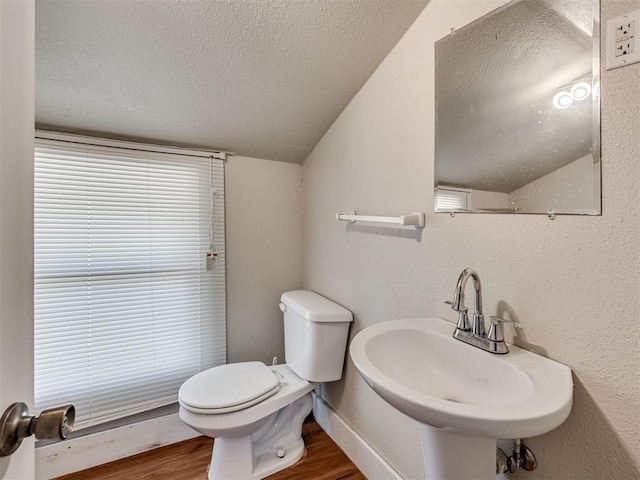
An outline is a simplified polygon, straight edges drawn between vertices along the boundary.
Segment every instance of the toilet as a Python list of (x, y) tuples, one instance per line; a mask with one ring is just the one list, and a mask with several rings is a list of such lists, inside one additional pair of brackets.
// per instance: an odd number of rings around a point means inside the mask
[(285, 364), (268, 366), (257, 361), (221, 365), (201, 372), (188, 379), (179, 390), (179, 416), (183, 422), (204, 435), (215, 438), (213, 453), (208, 475), (208, 480), (244, 480), (261, 479), (296, 463), (303, 456), (302, 424), (312, 409), (311, 391), (320, 383), (335, 381), (341, 379), (349, 327), (353, 317), (350, 311), (314, 292), (305, 289), (283, 293), (279, 304), (284, 318)]

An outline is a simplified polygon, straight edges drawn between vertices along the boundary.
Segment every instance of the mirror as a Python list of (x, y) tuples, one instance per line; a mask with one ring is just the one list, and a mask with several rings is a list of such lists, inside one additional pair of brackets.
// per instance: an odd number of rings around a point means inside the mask
[(600, 183), (599, 66), (599, 0), (515, 0), (435, 42), (435, 87), (436, 109), (435, 154), (435, 212), (568, 214), (597, 215), (601, 212)]

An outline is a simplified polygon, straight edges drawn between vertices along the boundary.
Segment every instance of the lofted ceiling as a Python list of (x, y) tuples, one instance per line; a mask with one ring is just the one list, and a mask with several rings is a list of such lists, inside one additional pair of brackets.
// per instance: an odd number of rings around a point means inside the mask
[(36, 127), (124, 139), (232, 151), (241, 155), (288, 162), (302, 162), (345, 107), (425, 7), (429, 0), (36, 0)]

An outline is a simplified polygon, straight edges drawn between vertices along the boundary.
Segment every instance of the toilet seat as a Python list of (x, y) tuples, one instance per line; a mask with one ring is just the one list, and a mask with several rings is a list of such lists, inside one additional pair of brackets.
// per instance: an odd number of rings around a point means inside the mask
[(195, 413), (212, 414), (229, 413), (244, 409), (261, 402), (275, 394), (280, 390), (280, 378), (269, 368), (263, 362), (244, 362), (217, 366), (201, 372), (187, 380), (181, 387), (179, 391), (179, 402), (187, 409)]

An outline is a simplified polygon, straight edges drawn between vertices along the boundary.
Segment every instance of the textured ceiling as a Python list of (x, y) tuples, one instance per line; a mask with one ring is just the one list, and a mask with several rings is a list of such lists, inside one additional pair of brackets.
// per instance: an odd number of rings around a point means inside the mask
[(226, 150), (253, 157), (301, 163), (356, 92), (362, 86), (423, 9), (429, 0), (36, 0), (36, 124), (40, 128), (98, 134), (111, 137)]

